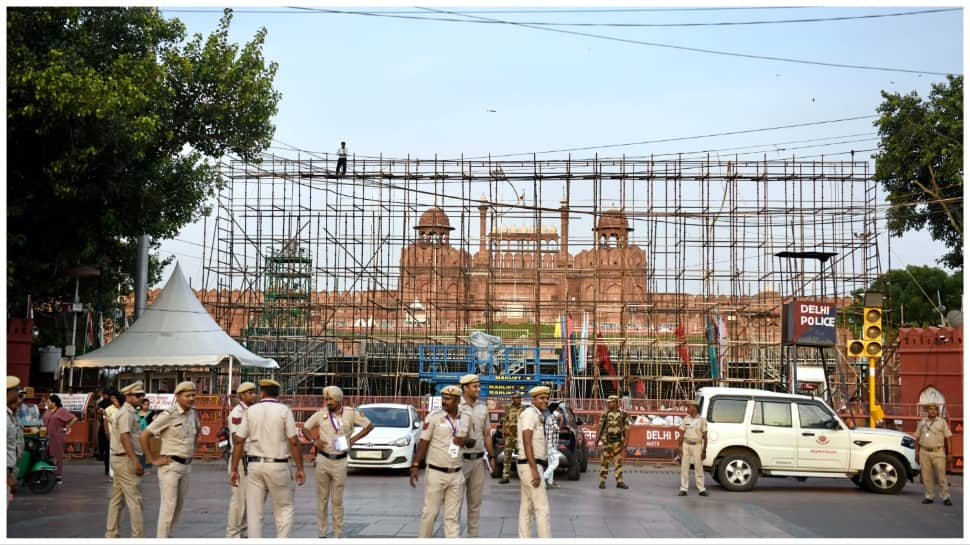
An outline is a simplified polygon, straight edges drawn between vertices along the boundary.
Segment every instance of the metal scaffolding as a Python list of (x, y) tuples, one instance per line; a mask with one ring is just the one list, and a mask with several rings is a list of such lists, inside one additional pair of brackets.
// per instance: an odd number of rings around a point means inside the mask
[[(217, 215), (206, 253), (204, 303), (224, 328), (259, 354), (277, 359), (286, 391), (301, 393), (333, 383), (357, 395), (420, 395), (429, 389), (417, 380), (418, 344), (466, 344), (469, 332), (479, 330), (503, 337), (505, 345), (541, 347), (546, 358), (562, 357), (563, 335), (554, 333), (562, 315), (570, 315), (573, 335), (565, 342), (588, 356), (585, 369), (573, 362), (566, 393), (587, 398), (623, 390), (654, 399), (685, 399), (703, 385), (736, 383), (769, 386), (781, 383), (780, 304), (818, 281), (819, 272), (798, 266), (779, 267), (774, 254), (785, 251), (833, 252), (825, 299), (843, 308), (853, 290), (866, 288), (879, 274), (876, 222), (877, 193), (866, 162), (702, 160), (637, 158), (526, 160), (392, 158), (351, 159), (347, 175), (336, 178), (333, 158), (266, 156), (259, 164), (231, 160), (221, 167), (225, 185), (217, 199)], [(585, 342), (580, 328), (584, 314), (589, 325)], [(616, 376), (610, 376), (603, 352), (607, 352)]]

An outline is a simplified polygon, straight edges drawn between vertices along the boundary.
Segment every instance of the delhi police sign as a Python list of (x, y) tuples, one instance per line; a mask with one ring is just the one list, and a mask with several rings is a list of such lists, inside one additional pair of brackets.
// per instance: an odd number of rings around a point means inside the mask
[(830, 347), (836, 345), (836, 308), (832, 303), (808, 300), (796, 300), (784, 305), (783, 318), (783, 339), (785, 345)]

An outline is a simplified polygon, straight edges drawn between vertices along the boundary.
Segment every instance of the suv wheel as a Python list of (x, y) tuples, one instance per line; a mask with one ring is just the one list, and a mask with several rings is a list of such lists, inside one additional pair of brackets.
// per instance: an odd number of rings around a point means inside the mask
[(905, 485), (905, 469), (898, 459), (888, 454), (875, 454), (868, 460), (863, 476), (864, 485), (872, 492), (886, 494), (898, 494)]
[(718, 481), (721, 486), (730, 491), (749, 491), (754, 487), (759, 477), (760, 469), (756, 460), (749, 453), (735, 453), (725, 456), (718, 466), (719, 477)]
[(567, 470), (567, 479), (572, 481), (576, 481), (580, 479), (580, 471), (581, 469), (578, 460), (578, 454), (575, 453), (568, 456), (567, 461), (568, 465)]

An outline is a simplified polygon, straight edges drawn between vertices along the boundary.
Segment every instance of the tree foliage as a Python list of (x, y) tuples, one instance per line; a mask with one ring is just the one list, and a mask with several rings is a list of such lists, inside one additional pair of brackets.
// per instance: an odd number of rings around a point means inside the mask
[[(891, 330), (900, 327), (917, 327), (938, 326), (949, 311), (962, 309), (963, 285), (963, 271), (957, 271), (952, 275), (939, 268), (924, 266), (909, 266), (904, 269), (892, 269), (873, 282), (869, 289), (884, 294), (884, 323), (891, 339), (895, 337)], [(857, 301), (846, 309), (846, 315), (850, 317), (850, 322), (858, 328), (861, 324), (863, 289), (854, 293)]]
[[(217, 160), (229, 153), (253, 161), (270, 144), (274, 129), (272, 122), (280, 96), (272, 87), (278, 65), (265, 62), (261, 54), (266, 32), (263, 28), (245, 46), (231, 43), (228, 36), (232, 15), (227, 9), (215, 31), (207, 37), (197, 34), (187, 40), (185, 26), (176, 19), (165, 19), (156, 8), (58, 8), (8, 8), (7, 29), (8, 247), (8, 301), (33, 293), (35, 300), (72, 294), (74, 281), (66, 272), (78, 264), (99, 266), (106, 300), (112, 300), (118, 285), (131, 287), (137, 237), (145, 233), (155, 240), (174, 237), (184, 225), (201, 217), (207, 201), (220, 186)], [(158, 281), (159, 262), (154, 244), (150, 280)]]
[(941, 241), (949, 250), (938, 262), (952, 269), (963, 269), (963, 91), (962, 76), (948, 76), (945, 83), (934, 84), (927, 100), (922, 100), (915, 91), (906, 95), (882, 92), (883, 102), (878, 108), (880, 119), (875, 122), (881, 138), (881, 150), (876, 156), (875, 179), (882, 183), (892, 206), (887, 215), (889, 232), (897, 237), (906, 231), (928, 228), (934, 240)]

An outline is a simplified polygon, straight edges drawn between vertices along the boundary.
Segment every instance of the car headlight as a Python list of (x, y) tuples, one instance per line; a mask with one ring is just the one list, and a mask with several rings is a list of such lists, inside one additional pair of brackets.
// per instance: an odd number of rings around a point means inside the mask
[(915, 449), (915, 442), (913, 437), (909, 436), (904, 436), (901, 441), (901, 446), (910, 449)]
[(411, 438), (409, 435), (400, 438), (396, 440), (389, 442), (389, 445), (397, 447), (401, 447), (408, 446), (411, 442)]

